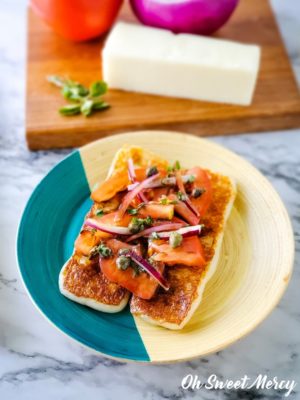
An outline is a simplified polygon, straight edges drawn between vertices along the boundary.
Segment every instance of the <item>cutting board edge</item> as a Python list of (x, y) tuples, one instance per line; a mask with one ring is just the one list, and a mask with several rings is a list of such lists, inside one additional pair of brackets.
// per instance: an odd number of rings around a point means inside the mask
[(250, 133), (255, 133), (259, 130), (261, 132), (269, 132), (290, 130), (300, 128), (300, 114), (280, 115), (273, 116), (267, 119), (253, 118), (243, 122), (245, 129), (241, 130), (240, 121), (223, 121), (222, 123), (212, 124), (211, 121), (207, 122), (189, 123), (184, 122), (175, 124), (169, 123), (152, 126), (146, 125), (135, 126), (111, 130), (103, 130), (101, 131), (93, 129), (85, 132), (76, 132), (76, 134), (71, 130), (63, 132), (59, 131), (52, 131), (46, 130), (42, 132), (38, 130), (39, 134), (34, 130), (26, 132), (26, 139), (29, 149), (34, 151), (51, 149), (80, 147), (92, 141), (100, 139), (107, 136), (133, 131), (146, 130), (154, 131), (155, 130), (165, 130), (183, 132), (205, 137), (224, 135), (224, 136)]

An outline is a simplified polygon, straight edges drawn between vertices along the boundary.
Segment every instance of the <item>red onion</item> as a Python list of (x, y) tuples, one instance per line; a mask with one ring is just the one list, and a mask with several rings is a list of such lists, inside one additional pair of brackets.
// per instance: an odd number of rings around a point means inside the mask
[(136, 177), (135, 173), (134, 166), (132, 158), (129, 158), (128, 161), (128, 173), (131, 183), (134, 183), (136, 181)]
[[(134, 165), (132, 158), (129, 158), (128, 161), (128, 172), (129, 178), (132, 184), (134, 184), (136, 181), (136, 176), (135, 172)], [(146, 197), (143, 193), (142, 191), (138, 194), (138, 198), (139, 198), (141, 202), (147, 203), (148, 201)]]
[(181, 223), (167, 223), (163, 224), (151, 227), (144, 230), (127, 238), (126, 242), (129, 242), (138, 238), (143, 237), (147, 237), (151, 235), (152, 233), (178, 229), (182, 227), (184, 225)]
[(189, 33), (209, 35), (216, 31), (227, 21), (238, 4), (238, 0), (130, 0), (131, 5), (134, 12), (137, 17), (142, 23), (146, 25), (170, 30), (176, 33)]
[(131, 234), (129, 228), (125, 227), (107, 225), (95, 220), (91, 218), (89, 218), (85, 221), (84, 226), (88, 226), (106, 233), (127, 236)]
[(189, 224), (194, 225), (198, 225), (199, 221), (199, 219), (190, 209), (187, 205), (187, 204), (182, 201), (178, 201), (177, 205), (176, 203), (175, 206), (175, 212), (177, 213), (186, 220)]
[[(158, 180), (151, 183), (146, 186), (145, 189), (150, 189), (167, 186), (175, 186), (176, 184), (176, 177), (167, 177), (160, 180)], [(192, 176), (194, 178), (196, 177), (193, 175), (183, 175), (182, 177), (183, 183), (187, 183), (191, 180)], [(128, 191), (132, 191), (138, 184), (139, 183), (135, 182), (127, 186)]]
[(164, 232), (160, 232), (159, 234), (159, 238), (162, 239), (167, 239), (170, 237), (171, 233), (175, 232), (180, 234), (184, 237), (189, 237), (199, 235), (203, 226), (204, 225), (196, 225), (194, 226), (189, 226), (181, 228), (175, 231)]
[(166, 291), (169, 290), (169, 285), (165, 279), (160, 273), (158, 270), (157, 270), (146, 260), (133, 251), (131, 249), (127, 254), (132, 260), (146, 271), (151, 277), (157, 281), (159, 285), (165, 289)]
[(160, 175), (158, 174), (157, 174), (150, 177), (139, 183), (138, 184), (132, 191), (128, 192), (124, 198), (122, 203), (118, 211), (117, 211), (115, 219), (117, 220), (121, 220), (130, 204), (133, 199), (150, 183), (156, 179)]
[(184, 200), (183, 201), (194, 214), (198, 217), (200, 217), (200, 213), (198, 211), (193, 205), (186, 192), (184, 186), (182, 178), (180, 171), (176, 171), (176, 179), (178, 187), (181, 192), (184, 196)]

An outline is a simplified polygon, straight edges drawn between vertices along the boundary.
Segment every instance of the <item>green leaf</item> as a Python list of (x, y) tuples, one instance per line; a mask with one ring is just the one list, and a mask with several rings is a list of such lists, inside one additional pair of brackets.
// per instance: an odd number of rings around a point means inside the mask
[(93, 101), (93, 107), (92, 107), (94, 111), (99, 111), (104, 110), (110, 108), (110, 105), (108, 103), (101, 101)]
[(93, 101), (90, 99), (85, 99), (80, 108), (81, 113), (85, 115), (87, 117), (92, 113), (93, 105)]
[(101, 111), (106, 109), (110, 107), (109, 104), (101, 100), (100, 96), (104, 94), (107, 90), (107, 84), (103, 81), (96, 81), (90, 86), (90, 90), (78, 82), (74, 81), (70, 79), (66, 79), (55, 75), (47, 76), (47, 80), (51, 83), (61, 88), (61, 92), (64, 98), (77, 104), (68, 104), (60, 109), (59, 108), (59, 112), (64, 115), (75, 115), (81, 113), (86, 116), (91, 115), (93, 111)]
[(75, 115), (80, 113), (80, 105), (76, 104), (67, 104), (59, 109), (59, 112), (63, 115), (68, 116)]
[(82, 101), (87, 96), (89, 92), (88, 91), (85, 87), (81, 85), (76, 83), (72, 83), (72, 85), (69, 80), (68, 82), (63, 85), (62, 90), (62, 95), (67, 99), (75, 101)]
[(107, 91), (107, 84), (103, 81), (96, 81), (91, 84), (89, 92), (91, 97), (96, 97), (104, 95)]

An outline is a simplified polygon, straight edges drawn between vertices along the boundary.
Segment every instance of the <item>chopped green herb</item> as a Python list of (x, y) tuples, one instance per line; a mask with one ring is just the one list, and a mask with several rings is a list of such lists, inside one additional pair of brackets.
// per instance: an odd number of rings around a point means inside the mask
[(193, 183), (195, 180), (195, 176), (193, 175), (189, 175), (188, 178), (187, 183)]
[(177, 194), (178, 199), (181, 201), (185, 201), (186, 200), (186, 196), (180, 191), (178, 191)]
[(173, 167), (172, 166), (168, 166), (167, 169), (167, 173), (170, 174), (173, 172)]
[(128, 209), (127, 212), (131, 215), (137, 215), (140, 209), (145, 206), (145, 203), (144, 202), (140, 203), (137, 207), (138, 208)]
[(68, 104), (60, 108), (59, 111), (62, 115), (69, 116), (78, 114), (82, 113), (86, 117), (90, 116), (94, 111), (99, 111), (104, 110), (110, 107), (108, 103), (104, 102), (100, 97), (105, 94), (107, 90), (107, 84), (103, 81), (97, 81), (91, 84), (89, 89), (77, 82), (73, 81), (69, 79), (65, 79), (55, 75), (46, 77), (48, 81), (56, 86), (61, 88), (61, 92), (64, 98), (74, 103), (75, 104)]
[(136, 215), (137, 214), (139, 210), (134, 208), (133, 209), (129, 209), (127, 210), (128, 214), (132, 215)]
[(178, 160), (176, 160), (174, 166), (174, 168), (172, 169), (176, 170), (180, 170), (181, 168), (180, 164)]
[(166, 196), (162, 196), (159, 201), (162, 205), (167, 205), (169, 200)]
[(102, 209), (98, 209), (95, 213), (96, 216), (102, 216), (104, 214), (104, 210)]
[(168, 197), (164, 195), (162, 195), (159, 200), (160, 204), (165, 205), (173, 204), (177, 204), (178, 202), (176, 200), (172, 200), (168, 199)]
[(172, 248), (175, 248), (180, 246), (182, 242), (183, 238), (181, 234), (177, 232), (171, 232), (169, 239), (169, 243)]

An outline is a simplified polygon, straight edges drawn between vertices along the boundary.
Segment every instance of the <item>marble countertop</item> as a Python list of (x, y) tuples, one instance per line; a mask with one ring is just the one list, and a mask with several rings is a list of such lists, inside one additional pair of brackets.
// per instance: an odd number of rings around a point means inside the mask
[[(48, 323), (37, 311), (26, 294), (20, 279), (15, 258), (15, 235), (22, 211), (29, 196), (35, 186), (51, 167), (65, 156), (70, 150), (29, 152), (24, 142), (25, 37), (25, 22), (26, 0), (1, 0), (0, 11), (0, 217), (0, 400), (34, 400), (38, 399), (79, 400), (83, 398), (107, 400), (116, 399), (172, 399), (191, 398), (216, 399), (281, 399), (285, 392), (272, 389), (266, 390), (253, 388), (248, 390), (184, 390), (181, 386), (182, 378), (188, 374), (196, 375), (205, 382), (211, 374), (215, 374), (221, 379), (238, 379), (246, 374), (254, 378), (259, 374), (267, 374), (270, 379), (276, 376), (280, 379), (299, 379), (300, 331), (300, 264), (300, 130), (228, 137), (217, 137), (213, 139), (240, 154), (253, 163), (273, 184), (280, 194), (292, 219), (296, 241), (296, 255), (294, 275), (281, 302), (268, 318), (250, 335), (219, 353), (189, 362), (172, 365), (148, 365), (126, 364), (100, 357), (70, 340)], [(272, 2), (299, 84), (300, 80), (300, 3), (295, 0), (273, 0)], [(289, 398), (300, 398), (299, 381)]]

